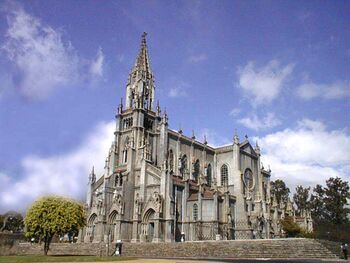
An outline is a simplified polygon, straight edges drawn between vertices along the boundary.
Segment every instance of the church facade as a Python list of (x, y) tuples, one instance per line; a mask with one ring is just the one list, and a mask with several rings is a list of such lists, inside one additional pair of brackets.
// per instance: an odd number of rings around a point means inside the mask
[[(281, 237), (282, 232), (279, 220), (287, 216), (295, 216), (292, 202), (278, 203), (270, 193), (270, 181), (271, 171), (263, 167), (260, 160), (260, 149), (258, 145), (251, 145), (247, 138), (241, 140), (236, 133), (231, 144), (216, 148), (209, 145), (206, 140), (197, 140), (194, 134), (190, 137), (183, 134), (181, 130), (175, 131), (168, 127), (168, 117), (166, 112), (162, 112), (158, 104), (154, 107), (155, 89), (146, 40), (146, 34), (142, 34), (140, 52), (127, 80), (125, 106), (122, 101), (117, 110), (115, 136), (106, 159), (104, 173), (98, 180), (93, 170), (90, 173), (86, 204), (87, 223), (79, 236), (79, 242), (115, 242), (119, 240), (130, 242), (170, 242), (204, 240), (266, 238)], [(309, 231), (312, 227), (311, 215), (304, 215), (301, 225)]]

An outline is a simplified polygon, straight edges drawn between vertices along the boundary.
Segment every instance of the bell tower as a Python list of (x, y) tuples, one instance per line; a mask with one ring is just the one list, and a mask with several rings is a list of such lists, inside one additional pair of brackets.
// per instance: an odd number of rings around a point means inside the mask
[(118, 151), (119, 155), (118, 160), (118, 165), (127, 165), (129, 170), (135, 167), (140, 167), (142, 159), (155, 165), (160, 165), (157, 156), (158, 149), (157, 139), (159, 136), (159, 126), (162, 120), (160, 116), (161, 112), (159, 104), (154, 109), (154, 98), (155, 94), (154, 77), (150, 66), (150, 62), (146, 38), (147, 33), (143, 33), (141, 37), (141, 45), (134, 65), (129, 74), (126, 86), (126, 90), (125, 107), (121, 103), (118, 108), (117, 117), (117, 132), (116, 141), (118, 141)]
[(126, 110), (131, 108), (135, 108), (153, 111), (154, 93), (154, 77), (150, 67), (150, 60), (149, 58), (146, 40), (146, 33), (144, 32), (141, 38), (141, 43), (140, 50), (135, 62), (134, 66), (131, 71), (129, 75), (127, 84), (126, 89)]

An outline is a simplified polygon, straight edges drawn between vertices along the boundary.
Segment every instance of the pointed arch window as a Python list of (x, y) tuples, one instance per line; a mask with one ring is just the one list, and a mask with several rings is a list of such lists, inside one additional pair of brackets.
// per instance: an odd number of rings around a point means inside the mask
[(228, 166), (225, 164), (224, 163), (221, 167), (221, 171), (220, 169), (221, 175), (221, 186), (227, 186), (228, 184)]
[(254, 184), (253, 177), (253, 173), (248, 167), (245, 171), (244, 176), (244, 183), (247, 188), (250, 189), (253, 187), (253, 182)]
[(200, 163), (198, 159), (197, 159), (195, 163), (194, 164), (193, 175), (193, 179), (196, 181), (198, 181), (198, 179), (200, 171)]
[(193, 220), (196, 221), (198, 220), (198, 206), (199, 205), (195, 204), (193, 206)]
[(210, 187), (212, 184), (212, 169), (211, 164), (208, 164), (207, 169), (207, 175), (206, 173), (207, 181), (207, 182)]
[(184, 155), (183, 156), (180, 160), (180, 170), (179, 168), (181, 176), (184, 177), (184, 176), (187, 171), (187, 157), (188, 156)]
[(126, 147), (123, 151), (123, 163), (127, 163), (128, 155), (128, 153)]
[(169, 153), (168, 159), (169, 158), (168, 162), (169, 166), (169, 170), (172, 174), (174, 167), (174, 154), (172, 150), (170, 150)]

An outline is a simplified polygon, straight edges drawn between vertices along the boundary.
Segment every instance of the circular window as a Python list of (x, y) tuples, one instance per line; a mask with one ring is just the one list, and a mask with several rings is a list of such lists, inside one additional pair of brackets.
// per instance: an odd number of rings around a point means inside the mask
[(244, 182), (247, 188), (252, 188), (253, 186), (253, 174), (251, 170), (250, 169), (246, 169), (245, 173), (244, 174)]

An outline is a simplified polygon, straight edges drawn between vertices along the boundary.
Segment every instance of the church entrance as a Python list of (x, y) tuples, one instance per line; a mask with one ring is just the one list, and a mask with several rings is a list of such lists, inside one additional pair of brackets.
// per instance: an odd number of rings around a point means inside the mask
[(148, 225), (148, 231), (147, 238), (147, 242), (152, 242), (154, 235), (154, 222), (150, 222)]
[(155, 222), (154, 221), (155, 212), (153, 209), (149, 209), (145, 214), (143, 220), (144, 229), (144, 233), (147, 242), (152, 242), (154, 237)]

